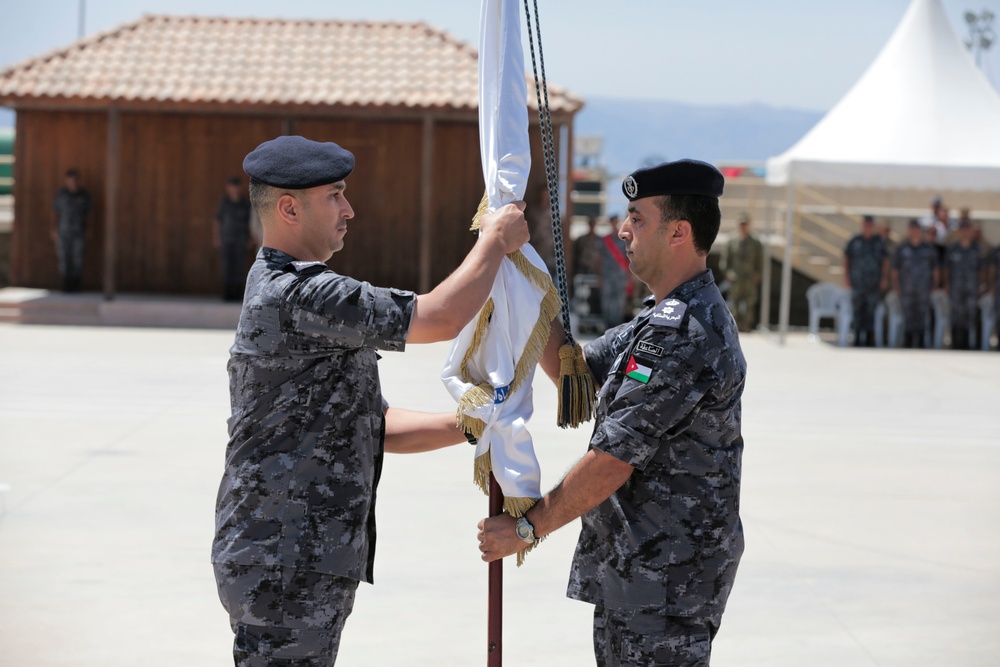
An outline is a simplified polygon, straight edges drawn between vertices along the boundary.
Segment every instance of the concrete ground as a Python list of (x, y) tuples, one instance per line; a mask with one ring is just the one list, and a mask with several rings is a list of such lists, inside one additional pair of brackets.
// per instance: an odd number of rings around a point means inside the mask
[[(994, 667), (1000, 658), (1000, 353), (839, 349), (795, 334), (784, 348), (759, 334), (744, 337), (750, 372), (744, 403), (745, 458), (742, 509), (748, 547), (713, 654), (716, 667)], [(214, 501), (223, 463), (228, 405), (225, 365), (233, 333), (221, 330), (48, 326), (0, 324), (0, 654), (0, 664), (13, 666), (192, 667), (230, 665), (231, 632), (216, 595), (209, 559)], [(338, 665), (463, 667), (486, 664), (486, 566), (479, 561), (474, 524), (486, 513), (487, 501), (472, 485), (472, 449), (462, 446), (428, 455), (387, 457), (379, 498), (379, 535), (375, 586), (361, 585)], [(557, 532), (530, 555), (521, 569), (505, 562), (504, 664), (578, 667), (592, 663), (589, 606), (563, 596), (577, 530), (575, 523)], [(390, 402), (418, 409), (452, 411), (452, 402), (438, 378), (449, 348), (443, 343), (383, 355), (382, 377)], [(555, 391), (539, 376), (532, 429), (547, 490), (585, 450), (589, 429), (563, 431), (554, 426)]]

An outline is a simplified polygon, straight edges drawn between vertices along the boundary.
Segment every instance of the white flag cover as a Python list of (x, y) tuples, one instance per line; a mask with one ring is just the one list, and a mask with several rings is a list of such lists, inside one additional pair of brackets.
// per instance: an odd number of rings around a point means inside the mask
[[(504, 510), (519, 517), (540, 498), (540, 470), (526, 424), (533, 412), (531, 385), (536, 365), (548, 338), (551, 321), (559, 313), (560, 302), (543, 260), (529, 244), (504, 259), (484, 310), (457, 336), (442, 374), (445, 387), (458, 403), (458, 419), (468, 433), (476, 438), (475, 481), (486, 493), (491, 470), (504, 493)], [(481, 0), (479, 67), (479, 113), (481, 156), (489, 212), (523, 198), (530, 168), (527, 96), (518, 0)]]

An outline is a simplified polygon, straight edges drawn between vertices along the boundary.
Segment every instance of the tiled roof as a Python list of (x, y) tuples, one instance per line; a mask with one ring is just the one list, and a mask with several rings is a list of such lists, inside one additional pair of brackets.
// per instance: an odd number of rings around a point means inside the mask
[[(147, 16), (137, 21), (79, 41), (66, 48), (25, 61), (0, 72), (0, 102), (72, 100), (161, 104), (188, 103), (216, 105), (304, 105), (360, 107), (476, 109), (478, 102), (476, 49), (425, 23), (365, 22)], [(553, 113), (577, 111), (582, 100), (550, 84), (549, 101)], [(531, 84), (529, 99), (535, 97)]]

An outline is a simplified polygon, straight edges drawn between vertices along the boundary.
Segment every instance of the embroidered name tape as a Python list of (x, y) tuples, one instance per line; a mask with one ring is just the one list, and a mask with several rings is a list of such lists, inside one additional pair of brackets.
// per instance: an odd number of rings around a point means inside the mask
[(663, 348), (645, 341), (639, 341), (636, 348), (637, 352), (647, 353), (656, 357), (661, 357), (663, 353)]

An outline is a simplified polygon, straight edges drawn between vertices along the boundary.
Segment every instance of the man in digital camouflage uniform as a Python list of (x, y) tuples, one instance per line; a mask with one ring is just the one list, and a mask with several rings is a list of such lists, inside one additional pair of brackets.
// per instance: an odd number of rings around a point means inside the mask
[(854, 346), (874, 347), (875, 311), (888, 282), (888, 253), (884, 238), (876, 232), (874, 218), (869, 215), (863, 217), (861, 232), (850, 239), (845, 248), (843, 262), (845, 285), (852, 292), (852, 304), (854, 339)]
[(893, 278), (894, 288), (900, 297), (904, 323), (904, 348), (924, 348), (931, 312), (931, 292), (939, 282), (938, 255), (934, 246), (923, 239), (922, 229), (919, 221), (913, 218), (908, 225), (906, 242), (900, 244), (893, 259)]
[(223, 277), (223, 301), (241, 301), (244, 295), (246, 275), (246, 263), (247, 253), (252, 244), (251, 225), (251, 204), (241, 191), (241, 180), (235, 176), (226, 180), (225, 195), (218, 204), (215, 216), (216, 225), (213, 230), (213, 245), (220, 253)]
[(249, 273), (245, 300), (228, 366), (232, 406), (225, 469), (218, 496), (212, 557), (219, 593), (235, 634), (234, 656), (237, 666), (289, 665), (329, 666), (335, 662), (344, 623), (352, 609), (358, 581), (372, 582), (375, 541), (375, 496), (384, 452), (419, 452), (466, 441), (451, 413), (429, 414), (388, 407), (381, 394), (376, 350), (402, 351), (406, 343), (424, 343), (452, 339), (485, 303), (504, 254), (519, 248), (529, 237), (521, 203), (509, 205), (484, 218), (477, 244), (454, 273), (428, 294), (376, 287), (330, 271), (323, 263), (343, 247), (348, 222), (355, 215), (345, 195), (346, 179), (354, 169), (354, 155), (333, 143), (321, 143), (286, 135), (259, 145), (243, 162), (250, 180), (250, 198), (263, 226), (263, 245)]
[(730, 285), (727, 301), (741, 331), (746, 332), (752, 331), (758, 315), (758, 304), (763, 274), (763, 245), (750, 231), (750, 216), (744, 212), (739, 215), (737, 235), (729, 239), (722, 254), (721, 267)]
[(959, 350), (969, 350), (971, 346), (970, 330), (974, 330), (977, 325), (978, 303), (980, 288), (983, 283), (983, 269), (980, 248), (974, 241), (971, 220), (961, 220), (957, 232), (958, 240), (947, 247), (943, 268), (943, 288), (947, 291), (949, 298), (949, 314), (951, 329), (951, 348)]
[[(585, 347), (586, 360), (600, 388), (594, 430), (588, 452), (560, 483), (518, 521), (506, 514), (482, 520), (478, 536), (484, 560), (491, 561), (516, 552), (582, 515), (582, 529), (571, 569), (568, 596), (595, 604), (594, 643), (597, 665), (708, 665), (714, 636), (718, 630), (744, 546), (739, 507), (742, 450), (741, 399), (747, 370), (736, 326), (705, 262), (719, 228), (723, 175), (712, 165), (688, 159), (635, 171), (622, 185), (631, 206), (619, 233), (625, 240), (632, 273), (649, 287), (653, 294), (638, 317), (609, 331)], [(558, 375), (558, 345), (563, 339), (557, 323), (542, 361), (549, 377)]]
[(66, 292), (78, 292), (81, 288), (85, 249), (86, 223), (91, 206), (90, 193), (79, 185), (80, 176), (78, 169), (72, 168), (65, 173), (64, 186), (57, 191), (53, 204), (53, 215), (50, 236), (55, 245), (59, 271), (62, 282), (62, 290)]
[[(994, 327), (1000, 338), (1000, 243), (992, 251), (987, 261), (988, 266), (987, 271), (987, 288), (992, 297), (993, 303)], [(986, 344), (987, 350), (991, 342), (987, 339)], [(992, 335), (992, 332), (986, 332), (988, 337)], [(998, 341), (998, 349), (1000, 349), (1000, 341)]]
[(611, 232), (601, 237), (601, 299), (602, 315), (606, 328), (614, 327), (631, 318), (631, 302), (634, 291), (632, 276), (628, 268), (628, 262), (625, 252), (625, 243), (618, 235), (620, 220), (619, 215), (611, 215), (608, 220)]

